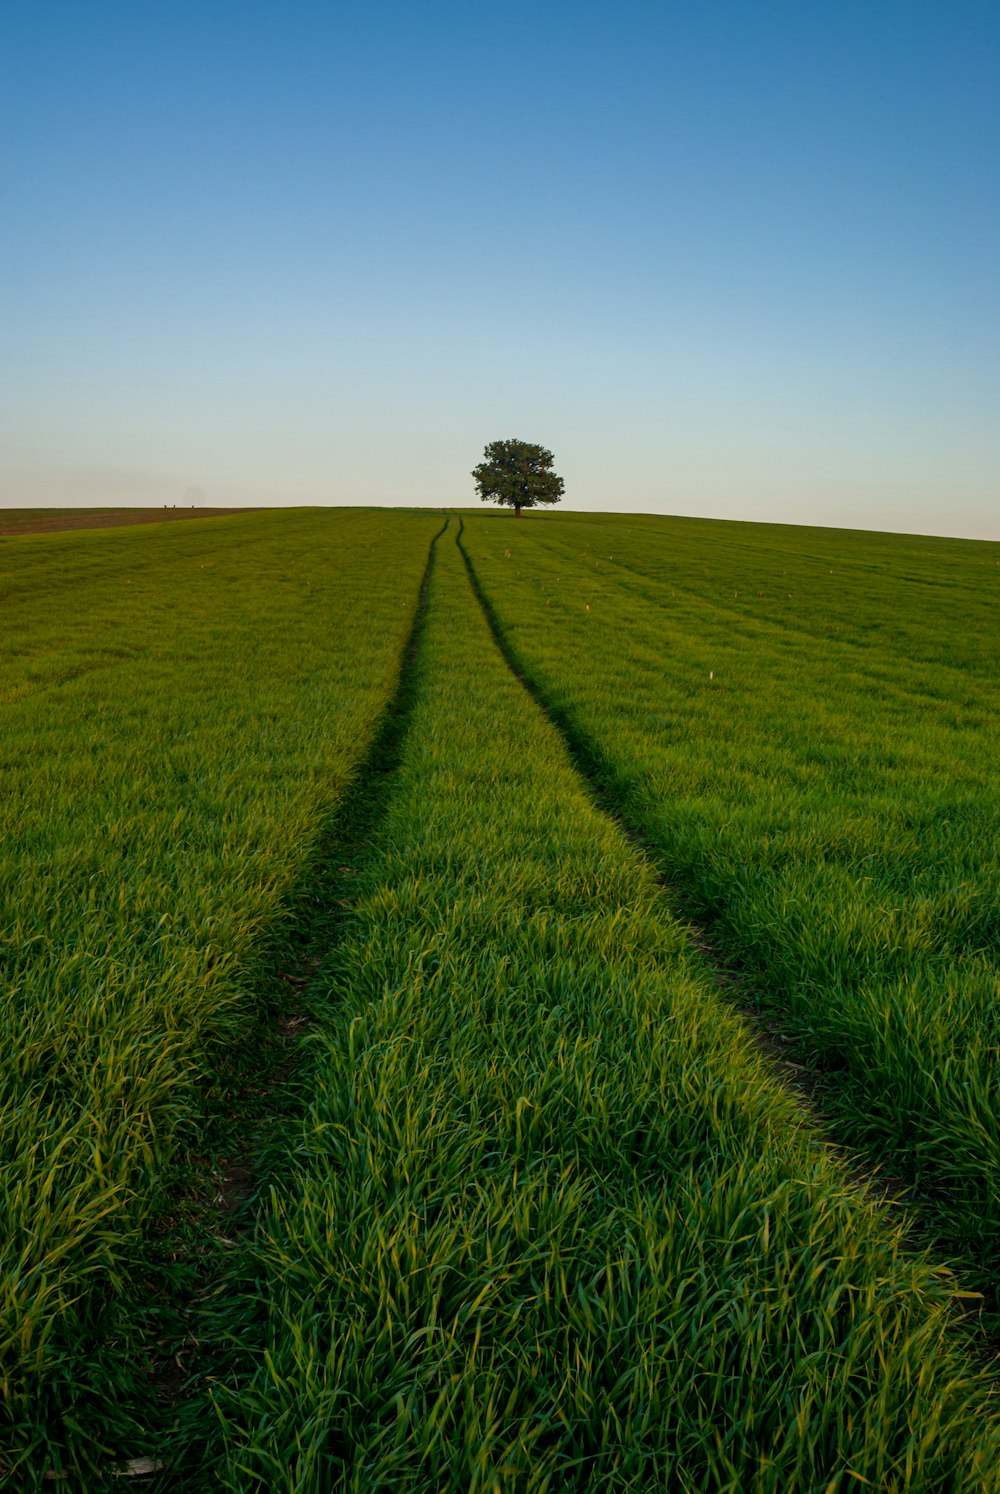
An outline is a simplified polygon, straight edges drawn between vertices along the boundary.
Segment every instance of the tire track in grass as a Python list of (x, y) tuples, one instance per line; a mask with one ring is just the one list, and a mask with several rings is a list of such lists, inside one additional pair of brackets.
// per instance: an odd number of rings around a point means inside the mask
[[(742, 1018), (748, 1036), (781, 1082), (800, 1102), (820, 1143), (837, 1155), (849, 1176), (876, 1206), (889, 1209), (916, 1253), (934, 1247), (935, 1239), (905, 1205), (911, 1189), (905, 1180), (871, 1164), (861, 1150), (833, 1137), (837, 1127), (824, 1110), (824, 1100), (836, 1078), (813, 1067), (799, 1039), (787, 1033), (778, 1019), (760, 1010), (740, 966), (717, 949), (707, 931), (689, 916), (684, 901), (661, 872), (656, 847), (642, 829), (623, 816), (620, 797), (613, 791), (617, 772), (596, 741), (580, 728), (569, 711), (554, 704), (518, 659), (479, 580), (472, 559), (462, 541), (465, 523), (461, 520), (456, 539), (473, 590), (498, 649), (511, 672), (558, 731), (594, 803), (642, 853), (674, 916), (683, 927), (709, 972), (721, 999)], [(995, 1374), (1000, 1374), (1000, 1302), (988, 1283), (977, 1282), (979, 1289), (956, 1299), (956, 1314), (977, 1322), (982, 1357)]]
[[(89, 1490), (112, 1468), (163, 1449), (146, 1420), (151, 1402), (147, 1352), (166, 1277), (183, 1264), (157, 1255), (177, 1181), (209, 1136), (205, 1084), (216, 1085), (261, 1018), (267, 950), (313, 855), (316, 840), (371, 742), (396, 686), (431, 541), (443, 514), (280, 513), (215, 532), (216, 565), (173, 566), (177, 535), (144, 535), (144, 553), (162, 557), (139, 597), (119, 565), (126, 548), (103, 535), (99, 547), (76, 534), (56, 557), (53, 536), (37, 542), (34, 571), (12, 612), (8, 679), (42, 662), (85, 656), (111, 640), (154, 643), (124, 674), (88, 676), (13, 713), (5, 733), (0, 1006), (3, 1033), (0, 1093), (0, 1486), (27, 1490), (45, 1475), (73, 1471)], [(108, 565), (86, 581), (100, 550)]]
[(205, 1101), (212, 1139), (186, 1177), (156, 1245), (158, 1261), (170, 1264), (164, 1296), (151, 1315), (157, 1332), (147, 1345), (153, 1411), (149, 1421), (161, 1424), (159, 1453), (108, 1472), (115, 1479), (138, 1477), (146, 1494), (196, 1494), (213, 1485), (208, 1471), (217, 1451), (218, 1425), (212, 1388), (251, 1374), (261, 1351), (261, 1320), (253, 1245), (258, 1203), (287, 1167), (287, 1134), (308, 1103), (314, 1067), (302, 1041), (317, 1020), (311, 994), (352, 904), (353, 884), (383, 821), (415, 700), (414, 668), (424, 627), (437, 544), (450, 525), (448, 516), (430, 544), (410, 630), (402, 651), (397, 685), (366, 754), (328, 823), (321, 829), (312, 861), (289, 903), (290, 921), (265, 954), (260, 992), (261, 1019), (238, 1053), (226, 1055), (227, 1071), (216, 1076)]
[[(665, 896), (672, 916), (679, 919), (709, 970), (721, 995), (746, 1018), (750, 1036), (779, 1073), (784, 1084), (817, 1115), (823, 1082), (807, 1065), (793, 1061), (784, 1050), (789, 1041), (774, 1021), (764, 1019), (752, 1002), (737, 965), (724, 957), (713, 945), (706, 931), (687, 916), (683, 901), (659, 871), (655, 847), (642, 830), (622, 816), (620, 805), (609, 786), (614, 780), (614, 770), (593, 739), (581, 731), (568, 711), (553, 704), (531, 675), (526, 673), (515, 653), (480, 582), (469, 553), (461, 540), (465, 522), (460, 520), (457, 541), (472, 588), (496, 644), (509, 670), (561, 735), (571, 758), (595, 805), (644, 856), (650, 870)], [(872, 1196), (879, 1200), (884, 1192), (870, 1179)]]
[(62, 688), (83, 678), (92, 676), (102, 671), (109, 671), (133, 663), (145, 653), (149, 652), (149, 645), (131, 647), (113, 657), (74, 666), (55, 678), (36, 684), (24, 682), (12, 686), (5, 690), (0, 687), (0, 705), (9, 708)]
[[(723, 632), (706, 582), (700, 606), (654, 616), (594, 563), (592, 592), (588, 554), (566, 569), (541, 525), (516, 533), (503, 560), (478, 517), (463, 537), (516, 659), (596, 749), (599, 777), (613, 808), (644, 833), (670, 893), (727, 957), (740, 1000), (762, 1008), (752, 1019), (817, 1076), (828, 1132), (873, 1166), (905, 1180), (922, 1237), (990, 1300), (1000, 1276), (1000, 1162), (996, 1077), (996, 782), (990, 758), (990, 697), (971, 674), (962, 697), (944, 678), (938, 711), (903, 686), (918, 676), (932, 688), (938, 654), (953, 651), (944, 617), (969, 614), (969, 638), (955, 641), (952, 662), (989, 659), (992, 632), (978, 624), (992, 573), (955, 579), (955, 593), (939, 617), (910, 619), (890, 568), (871, 596), (845, 586), (838, 623), (848, 605), (860, 618), (859, 652), (869, 656), (874, 629), (885, 626), (884, 673), (900, 687), (868, 691), (862, 671), (740, 630)], [(669, 583), (674, 570), (698, 587), (704, 556), (666, 548), (669, 520), (658, 536), (650, 528), (646, 569)], [(607, 529), (616, 569), (623, 532), (617, 521)], [(598, 616), (592, 625), (579, 609), (585, 594)]]

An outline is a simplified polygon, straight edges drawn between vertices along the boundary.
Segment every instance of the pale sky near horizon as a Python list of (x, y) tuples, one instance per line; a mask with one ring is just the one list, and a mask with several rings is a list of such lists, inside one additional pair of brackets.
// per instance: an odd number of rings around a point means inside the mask
[(0, 506), (190, 503), (195, 492), (210, 504), (473, 504), (471, 471), (488, 440), (514, 435), (552, 448), (570, 506), (1000, 538), (1000, 5), (893, 0), (691, 0), (687, 3), (330, 4), (219, 0), (156, 6), (113, 0), (40, 0), (0, 11)]

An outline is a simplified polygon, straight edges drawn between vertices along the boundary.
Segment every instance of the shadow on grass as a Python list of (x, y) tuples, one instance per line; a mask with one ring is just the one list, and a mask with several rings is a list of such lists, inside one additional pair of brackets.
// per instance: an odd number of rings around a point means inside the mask
[(842, 1073), (833, 1063), (820, 1063), (805, 1041), (782, 1025), (780, 1018), (762, 1009), (755, 983), (761, 977), (743, 966), (742, 954), (730, 936), (669, 879), (662, 854), (629, 808), (635, 782), (621, 773), (568, 709), (548, 697), (511, 646), (462, 541), (465, 522), (460, 520), (457, 541), (471, 586), (500, 653), (511, 672), (559, 732), (570, 757), (597, 808), (643, 853), (672, 913), (683, 928), (711, 976), (721, 999), (743, 1019), (748, 1035), (785, 1088), (795, 1093), (820, 1143), (835, 1148), (852, 1182), (888, 1213), (893, 1227), (902, 1227), (909, 1246), (916, 1253), (928, 1252), (975, 1289), (955, 1298), (955, 1314), (976, 1358), (1000, 1375), (1000, 1293), (996, 1279), (949, 1228), (949, 1199), (924, 1187), (918, 1199), (912, 1178), (898, 1176), (886, 1159), (859, 1141), (850, 1110), (841, 1097)]
[[(417, 694), (417, 666), (437, 543), (448, 527), (448, 518), (431, 542), (411, 628), (402, 653), (397, 685), (370, 746), (328, 822), (321, 827), (304, 873), (275, 926), (258, 945), (250, 986), (251, 1018), (240, 1046), (214, 1053), (202, 1094), (204, 1123), (182, 1173), (176, 1177), (158, 1228), (149, 1239), (149, 1299), (139, 1314), (138, 1328), (148, 1375), (147, 1452), (133, 1463), (142, 1481), (130, 1485), (155, 1494), (218, 1488), (219, 1427), (212, 1396), (213, 1386), (237, 1384), (254, 1373), (267, 1338), (265, 1308), (259, 1297), (254, 1236), (260, 1205), (291, 1164), (289, 1140), (309, 1101), (314, 1072), (309, 1044), (302, 1039), (317, 1020), (310, 992), (350, 913), (357, 876), (372, 853), (388, 806)], [(119, 1464), (114, 1488), (125, 1471)]]

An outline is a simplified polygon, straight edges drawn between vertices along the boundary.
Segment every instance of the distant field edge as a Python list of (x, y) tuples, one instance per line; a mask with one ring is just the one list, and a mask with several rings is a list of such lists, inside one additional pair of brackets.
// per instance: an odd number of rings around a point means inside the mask
[(0, 509), (0, 537), (4, 537), (71, 530), (106, 528), (197, 519), (223, 517), (246, 513), (267, 511), (265, 507), (234, 507), (47, 509)]

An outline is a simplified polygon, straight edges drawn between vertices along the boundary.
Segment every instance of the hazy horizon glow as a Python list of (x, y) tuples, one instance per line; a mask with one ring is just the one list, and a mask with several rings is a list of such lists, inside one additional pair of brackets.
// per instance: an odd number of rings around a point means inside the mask
[(515, 3), (489, 13), (458, 4), (274, 7), (260, 3), (142, 7), (46, 0), (0, 16), (0, 253), (0, 504), (11, 507), (181, 504), (193, 486), (212, 504), (474, 504), (471, 472), (488, 440), (513, 435), (550, 446), (567, 487), (565, 506), (1000, 538), (1000, 11), (992, 3), (807, 6)]

